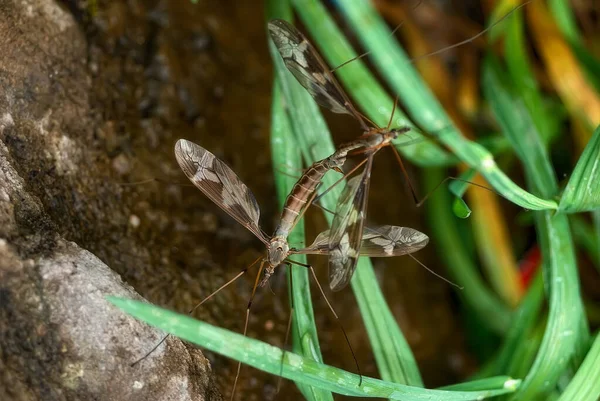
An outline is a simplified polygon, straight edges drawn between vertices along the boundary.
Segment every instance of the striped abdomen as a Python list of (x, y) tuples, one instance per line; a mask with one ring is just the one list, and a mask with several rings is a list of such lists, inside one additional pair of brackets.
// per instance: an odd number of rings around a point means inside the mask
[(290, 232), (296, 224), (300, 216), (308, 205), (316, 189), (326, 172), (332, 169), (340, 169), (343, 165), (349, 152), (356, 149), (370, 145), (368, 141), (363, 139), (354, 141), (341, 145), (332, 155), (325, 159), (313, 163), (305, 173), (300, 178), (293, 187), (284, 204), (281, 218), (273, 236), (278, 237), (287, 238)]
[(341, 161), (333, 156), (316, 162), (300, 177), (300, 178), (293, 187), (284, 204), (281, 218), (273, 236), (280, 236), (286, 238), (297, 222), (311, 198), (321, 180), (327, 171), (334, 168), (342, 165), (345, 158)]

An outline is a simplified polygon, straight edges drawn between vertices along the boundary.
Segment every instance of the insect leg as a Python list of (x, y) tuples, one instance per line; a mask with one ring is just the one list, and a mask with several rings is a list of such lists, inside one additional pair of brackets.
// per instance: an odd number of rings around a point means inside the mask
[(339, 325), (342, 331), (351, 353), (355, 363), (359, 377), (359, 382), (358, 386), (362, 386), (362, 375), (359, 364), (346, 332), (335, 310), (325, 294), (323, 289), (318, 280), (315, 272), (312, 266), (308, 264), (301, 263), (293, 260), (289, 260), (289, 262), (309, 269), (316, 284), (321, 294), (325, 300), (328, 306)]
[[(241, 271), (235, 276), (212, 293), (205, 298), (190, 310), (188, 313), (190, 315), (199, 307), (223, 289), (235, 281), (244, 274), (262, 258), (262, 256), (255, 260), (252, 264), (245, 268)], [(159, 343), (143, 356), (135, 361), (129, 366), (133, 367), (145, 359), (149, 356), (162, 344), (163, 344), (170, 335), (166, 334), (159, 342)]]

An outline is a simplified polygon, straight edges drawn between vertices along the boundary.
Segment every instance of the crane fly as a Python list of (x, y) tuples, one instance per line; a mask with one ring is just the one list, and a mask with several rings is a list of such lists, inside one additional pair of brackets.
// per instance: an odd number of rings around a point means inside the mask
[[(336, 113), (349, 114), (358, 120), (365, 133), (357, 140), (380, 141), (378, 145), (366, 146), (361, 153), (367, 156), (363, 162), (365, 166), (360, 174), (350, 179), (339, 197), (331, 229), (328, 234), (329, 274), (330, 288), (335, 291), (343, 289), (349, 282), (356, 268), (358, 258), (361, 253), (367, 257), (362, 248), (364, 222), (367, 208), (367, 199), (374, 154), (383, 147), (391, 145), (391, 141), (404, 132), (408, 131), (407, 127), (390, 129), (393, 117), (393, 110), (387, 128), (376, 127), (373, 122), (371, 127), (365, 122), (366, 118), (358, 112), (318, 52), (305, 36), (287, 21), (276, 19), (268, 22), (268, 30), (273, 41), (287, 68), (297, 80), (311, 95), (318, 104)], [(404, 172), (404, 167), (396, 149), (392, 146)], [(322, 248), (326, 238), (321, 238)]]

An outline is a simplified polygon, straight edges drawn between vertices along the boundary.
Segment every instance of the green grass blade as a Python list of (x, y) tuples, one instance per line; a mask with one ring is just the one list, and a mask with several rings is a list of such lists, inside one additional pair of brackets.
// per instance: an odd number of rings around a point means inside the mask
[(514, 380), (508, 376), (496, 376), (477, 380), (450, 385), (441, 387), (438, 389), (457, 391), (476, 391), (483, 390), (491, 388), (497, 388), (503, 386), (507, 388), (513, 387), (516, 389), (521, 382), (518, 380)]
[[(423, 387), (423, 382), (414, 356), (408, 344), (387, 304), (379, 286), (369, 258), (360, 258), (351, 285), (356, 297), (363, 320), (369, 336), (380, 374), (383, 379), (415, 386)], [(374, 337), (378, 341), (373, 341)]]
[[(545, 320), (536, 325), (530, 333), (523, 338), (520, 348), (515, 351), (520, 353), (515, 355), (510, 359), (507, 371), (511, 372), (515, 372), (516, 377), (526, 377), (531, 370), (532, 367), (540, 348), (543, 339), (545, 326)], [(512, 399), (511, 394), (504, 397), (504, 399)], [(520, 397), (513, 397), (518, 400)], [(552, 391), (555, 389), (550, 389), (547, 391)], [(548, 396), (544, 395), (542, 398)]]
[[(511, 143), (517, 155), (524, 165), (527, 172), (531, 172), (534, 187), (543, 190), (545, 196), (551, 197), (556, 195), (558, 188), (555, 176), (546, 151), (524, 101), (514, 93), (509, 93), (507, 88), (511, 87), (508, 76), (502, 73), (499, 61), (491, 55), (485, 60), (484, 67), (483, 84), (486, 96), (490, 102), (497, 119), (505, 134)], [(492, 92), (494, 88), (498, 88), (501, 92), (496, 95)], [(528, 144), (524, 143), (526, 138)]]
[[(301, 156), (294, 138), (291, 124), (283, 106), (283, 101), (279, 85), (275, 84), (273, 92), (271, 131), (271, 148), (274, 170), (275, 182), (279, 201), (281, 206), (295, 183), (295, 179), (281, 172), (277, 167), (285, 166), (288, 171), (300, 171), (302, 167)], [(307, 269), (300, 266), (293, 265), (287, 269), (288, 278), (292, 281), (291, 303), (294, 307), (293, 312), (292, 330), (293, 352), (323, 363), (318, 339), (313, 307), (311, 302), (310, 281)], [(332, 394), (321, 389), (296, 383), (307, 400), (333, 400)], [(294, 244), (305, 243), (304, 222), (302, 219), (288, 237), (289, 242)], [(292, 255), (291, 259), (307, 264), (306, 255)]]
[[(547, 143), (549, 138), (556, 136), (556, 132), (562, 128), (561, 123), (556, 117), (562, 117), (558, 114), (554, 114), (550, 113), (545, 104), (532, 68), (528, 62), (527, 47), (527, 43), (525, 39), (523, 23), (523, 14), (522, 10), (517, 10), (507, 20), (505, 24), (506, 39), (504, 43), (507, 69), (513, 83), (513, 87), (518, 90), (518, 94), (527, 108), (539, 133), (544, 136), (543, 142)], [(511, 1), (505, 1), (510, 5), (515, 4)]]
[[(427, 205), (431, 226), (436, 227), (435, 231), (431, 233), (432, 244), (443, 259), (451, 275), (451, 279), (464, 289), (457, 293), (469, 309), (473, 311), (484, 324), (495, 333), (502, 334), (508, 329), (511, 318), (511, 313), (497, 295), (483, 282), (478, 268), (466, 249), (457, 226), (457, 219), (450, 211), (450, 197), (448, 193), (443, 191), (438, 191), (430, 197)], [(439, 169), (429, 169), (421, 176), (427, 192), (433, 190), (444, 177), (444, 173)]]
[[(431, 390), (398, 384), (367, 377), (362, 377), (362, 384), (359, 388), (359, 376), (286, 351), (282, 359), (282, 350), (276, 347), (206, 323), (143, 302), (112, 297), (108, 297), (109, 302), (131, 315), (169, 333), (224, 356), (244, 363), (266, 372), (277, 375), (282, 371), (284, 378), (299, 382), (343, 395), (367, 397), (388, 398), (393, 400), (412, 401), (434, 400), (443, 401), (471, 401), (513, 392), (519, 383), (509, 378), (502, 384), (495, 388), (482, 389), (477, 391), (455, 391)], [(284, 366), (281, 371), (281, 360)]]
[[(415, 121), (449, 147), (456, 156), (483, 175), (486, 179), (500, 194), (514, 203), (532, 210), (556, 209), (557, 205), (553, 200), (542, 199), (521, 189), (499, 169), (490, 153), (480, 145), (467, 139), (459, 132), (434, 96), (418, 74), (404, 52), (393, 37), (389, 28), (367, 0), (338, 0), (341, 10), (362, 42), (381, 73), (399, 96), (403, 104)], [(314, 0), (295, 0), (297, 10), (332, 66), (352, 58), (352, 52), (341, 52), (339, 48), (344, 48), (342, 35), (327, 15), (321, 4)], [(359, 93), (367, 83), (363, 80), (353, 79), (353, 72), (358, 66), (353, 62), (341, 69), (339, 75), (350, 93), (360, 99)], [(435, 160), (423, 160), (421, 165), (436, 166)], [(372, 116), (367, 108), (367, 115)]]
[(574, 213), (593, 210), (600, 209), (600, 126), (598, 126), (580, 157), (564, 191), (559, 204), (559, 211), (566, 213)]
[(549, 0), (548, 3), (553, 16), (565, 37), (571, 42), (576, 41), (578, 42), (582, 39), (577, 24), (575, 17), (568, 3), (562, 0)]
[[(370, 260), (361, 258), (351, 284), (360, 309), (382, 378), (396, 382), (422, 386), (422, 380), (414, 357), (383, 296), (379, 287)], [(317, 106), (310, 96), (285, 68), (278, 53), (271, 44), (270, 48), (278, 81), (280, 83), (289, 112), (297, 143), (302, 151), (306, 163), (310, 164), (331, 154), (335, 149), (326, 125)], [(341, 192), (342, 184), (332, 189), (328, 195), (322, 198), (322, 205), (329, 210), (335, 210), (337, 198)], [(329, 188), (340, 176), (330, 172), (323, 179), (323, 188)], [(270, 0), (268, 10), (274, 10), (278, 5), (278, 0)], [(268, 18), (279, 18), (283, 16), (269, 11)], [(332, 215), (326, 214), (326, 218), (331, 222)]]
[[(545, 279), (549, 294), (549, 316), (541, 345), (534, 362), (515, 399), (534, 399), (547, 396), (571, 362), (576, 366), (588, 343), (589, 333), (583, 310), (577, 272), (576, 260), (567, 217), (563, 215), (544, 212), (536, 215), (536, 224), (545, 263)], [(484, 94), (503, 130), (511, 142), (525, 169), (526, 176), (534, 192), (544, 197), (549, 197), (556, 193), (557, 187), (555, 176), (537, 130), (522, 100), (512, 90), (508, 79), (495, 58), (488, 56), (484, 62), (483, 79)]]
[(524, 354), (523, 347), (527, 344), (525, 340), (528, 335), (533, 329), (536, 323), (544, 301), (544, 292), (542, 275), (541, 272), (536, 275), (520, 305), (514, 313), (514, 317), (510, 329), (505, 337), (501, 348), (492, 370), (492, 374), (501, 374), (510, 372), (511, 363), (515, 356)]
[(596, 335), (593, 344), (577, 372), (565, 390), (560, 396), (559, 401), (570, 401), (574, 400), (581, 401), (596, 401), (600, 399), (600, 336)]

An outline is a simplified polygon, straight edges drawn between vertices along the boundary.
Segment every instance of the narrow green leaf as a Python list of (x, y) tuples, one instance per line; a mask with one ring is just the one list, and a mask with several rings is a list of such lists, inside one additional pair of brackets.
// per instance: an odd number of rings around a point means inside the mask
[(515, 380), (508, 376), (495, 376), (487, 378), (445, 386), (439, 388), (439, 389), (457, 391), (477, 391), (492, 388), (496, 388), (500, 387), (511, 388), (516, 390), (520, 384), (520, 380)]
[[(544, 137), (543, 143), (547, 143), (549, 138), (554, 137), (557, 131), (562, 128), (559, 121), (556, 117), (561, 115), (552, 115), (546, 107), (532, 68), (528, 60), (527, 45), (525, 38), (523, 22), (523, 14), (522, 10), (516, 10), (506, 22), (506, 39), (504, 44), (507, 69), (514, 87), (518, 92), (519, 97), (527, 108), (534, 124), (536, 125), (538, 133)], [(510, 5), (515, 4), (511, 1), (504, 1)]]
[(568, 213), (574, 213), (593, 210), (600, 209), (600, 126), (598, 126), (580, 157), (574, 170), (564, 191), (559, 204), (559, 212)]
[[(481, 389), (477, 391), (455, 391), (431, 390), (394, 383), (363, 376), (361, 385), (359, 376), (315, 361), (290, 352), (283, 353), (281, 349), (260, 341), (169, 311), (144, 302), (112, 297), (107, 297), (108, 301), (129, 314), (169, 333), (214, 352), (244, 363), (271, 374), (277, 375), (281, 373), (284, 378), (300, 382), (310, 386), (317, 387), (343, 395), (382, 398), (388, 398), (393, 400), (412, 401), (434, 400), (443, 401), (471, 401), (513, 392), (518, 386), (518, 381), (507, 378), (495, 388)], [(283, 370), (281, 363), (283, 359)]]
[[(534, 186), (544, 191), (544, 195), (550, 197), (555, 196), (558, 189), (554, 172), (550, 163), (548, 155), (536, 127), (524, 101), (521, 97), (517, 96), (516, 91), (511, 91), (513, 85), (507, 73), (503, 72), (499, 60), (489, 54), (484, 62), (483, 83), (484, 93), (490, 102), (499, 124), (510, 142), (519, 158), (525, 166), (526, 170), (531, 172)], [(500, 91), (496, 94), (494, 90)]]
[(568, 3), (561, 0), (549, 0), (548, 3), (553, 16), (565, 37), (570, 41), (581, 41), (581, 36), (577, 24), (576, 19)]
[(514, 316), (511, 326), (504, 339), (499, 352), (490, 370), (490, 374), (515, 374), (511, 369), (512, 364), (516, 359), (520, 359), (527, 353), (524, 347), (531, 348), (531, 344), (525, 339), (528, 337), (538, 321), (538, 317), (543, 306), (544, 296), (543, 281), (541, 271), (535, 277), (530, 286), (527, 292), (513, 316)]

